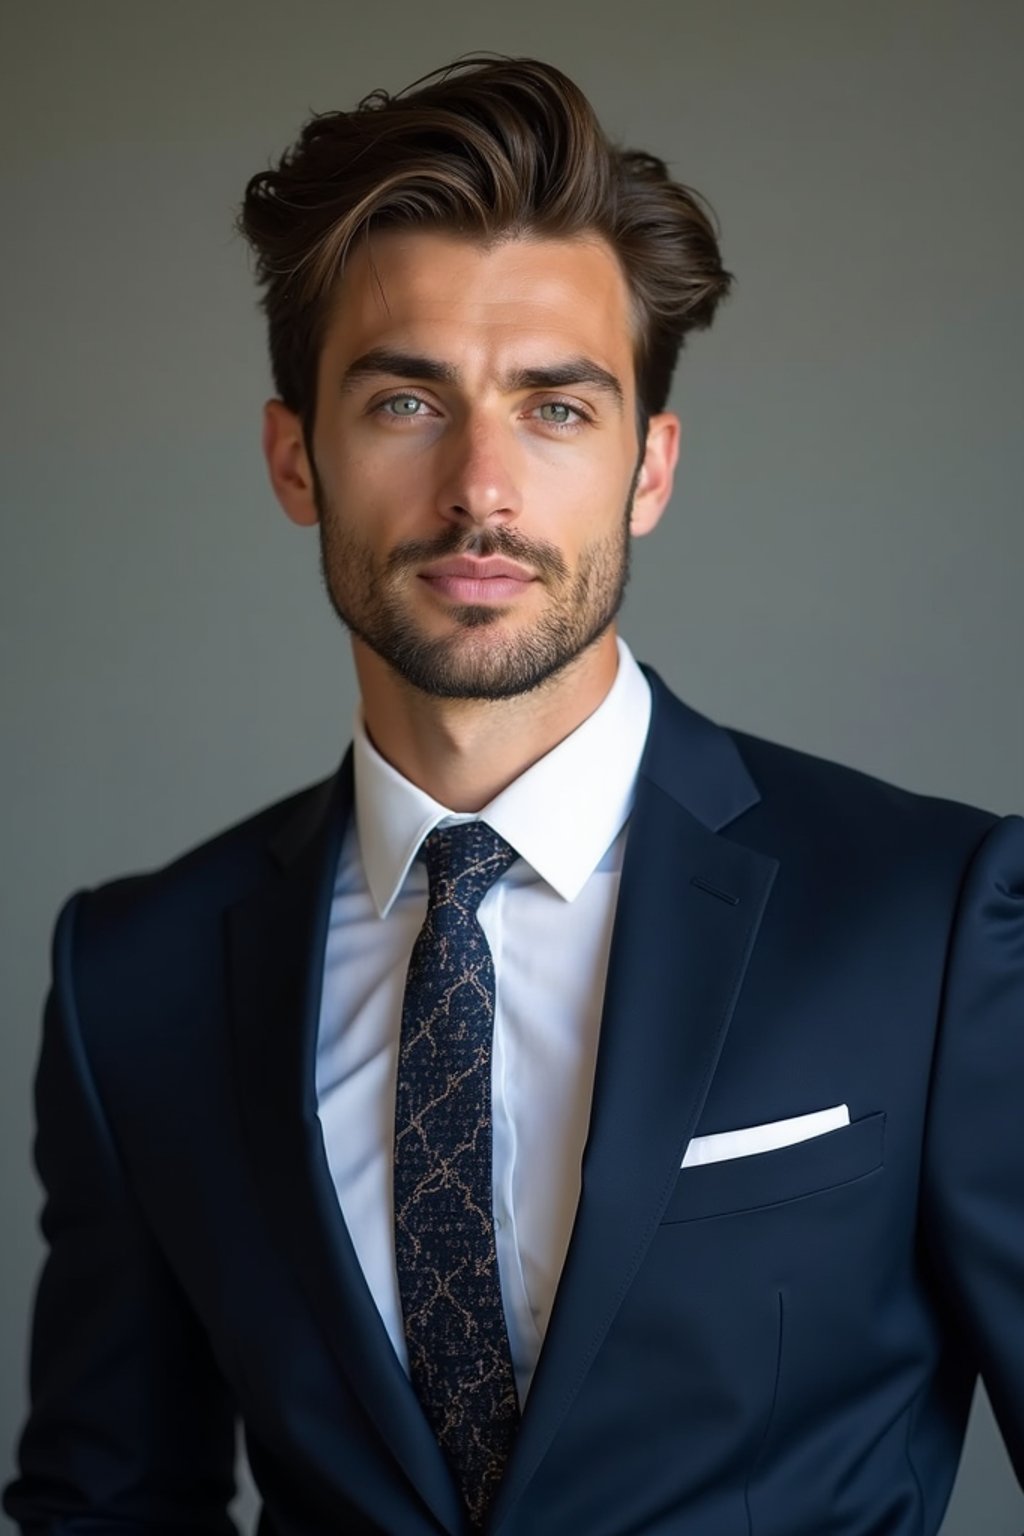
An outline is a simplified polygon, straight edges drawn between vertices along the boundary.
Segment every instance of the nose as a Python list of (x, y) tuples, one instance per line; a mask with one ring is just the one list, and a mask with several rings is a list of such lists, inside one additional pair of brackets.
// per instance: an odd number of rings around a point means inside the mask
[(465, 422), (446, 442), (446, 455), (437, 495), (437, 509), (447, 520), (479, 525), (513, 522), (521, 511), (521, 481), (517, 446), (510, 433), (504, 432), (498, 423), (478, 419)]

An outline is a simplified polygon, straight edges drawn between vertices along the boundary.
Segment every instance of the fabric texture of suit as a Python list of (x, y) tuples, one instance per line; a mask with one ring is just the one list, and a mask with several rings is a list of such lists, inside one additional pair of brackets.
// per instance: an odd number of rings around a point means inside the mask
[[(932, 1536), (952, 1486), (975, 1377), (981, 1371), (1019, 1477), (1024, 1465), (1024, 821), (905, 792), (854, 771), (717, 726), (681, 704), (651, 672), (655, 706), (629, 830), (616, 915), (580, 1204), (551, 1322), (489, 1531), (527, 1536)], [(335, 1198), (317, 1121), (313, 1070), (323, 944), (341, 835), (352, 807), (349, 762), (334, 777), (255, 816), (161, 870), (73, 896), (58, 919), (37, 1086), (37, 1162), (47, 1193), (43, 1227), (51, 1246), (37, 1301), (32, 1362), (33, 1406), (6, 1508), (29, 1532), (227, 1532), (236, 1412), (264, 1503), (261, 1536), (436, 1536), (465, 1530), (456, 1490), (363, 1280)], [(846, 1103), (850, 1125), (781, 1150), (681, 1170), (689, 1139), (796, 1116)]]

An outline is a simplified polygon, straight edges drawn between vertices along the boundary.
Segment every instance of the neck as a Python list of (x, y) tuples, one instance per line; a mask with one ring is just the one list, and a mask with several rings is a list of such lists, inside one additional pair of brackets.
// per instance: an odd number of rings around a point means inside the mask
[(362, 698), (364, 721), (369, 737), (381, 755), (414, 784), (454, 812), (475, 813), (572, 732), (600, 706), (614, 682), (618, 661), (614, 626), (589, 649), (539, 687), (526, 694), (503, 700), (447, 699), (427, 695), (407, 683), (361, 641), (353, 639), (353, 655)]

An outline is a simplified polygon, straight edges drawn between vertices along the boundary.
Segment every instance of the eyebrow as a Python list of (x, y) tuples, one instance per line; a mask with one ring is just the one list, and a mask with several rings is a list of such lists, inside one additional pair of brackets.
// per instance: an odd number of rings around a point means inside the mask
[[(620, 410), (624, 404), (624, 390), (614, 374), (585, 356), (576, 356), (546, 366), (515, 368), (502, 377), (502, 390), (509, 393), (525, 389), (554, 389), (586, 385), (610, 397)], [(448, 363), (423, 355), (376, 347), (353, 361), (343, 373), (341, 389), (347, 392), (360, 382), (370, 377), (391, 377), (411, 381), (429, 382), (457, 386), (462, 382), (459, 370)]]

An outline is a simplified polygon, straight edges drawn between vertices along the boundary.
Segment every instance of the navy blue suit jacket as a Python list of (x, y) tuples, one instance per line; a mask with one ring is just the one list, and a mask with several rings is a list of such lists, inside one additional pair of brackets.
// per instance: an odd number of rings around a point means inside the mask
[[(715, 725), (682, 704), (651, 674), (655, 705), (622, 870), (578, 1216), (522, 1428), (488, 1528), (508, 1536), (927, 1536), (938, 1528), (954, 1476), (974, 1381), (981, 1371), (1019, 1476), (1024, 1470), (1024, 821), (902, 791), (858, 773)], [(336, 776), (248, 820), (160, 871), (76, 895), (59, 916), (37, 1084), (38, 1150), (49, 1249), (34, 1316), (31, 1410), (6, 1508), (28, 1531), (59, 1533), (227, 1532), (235, 1415), (243, 1420), (267, 1536), (437, 1536), (465, 1531), (456, 1490), (366, 1288), (335, 1199), (316, 1116), (313, 1066), (322, 959), (337, 853), (352, 799), (349, 763)], [(681, 1170), (690, 1137), (761, 1124), (847, 1103), (852, 1123), (801, 1145)]]

